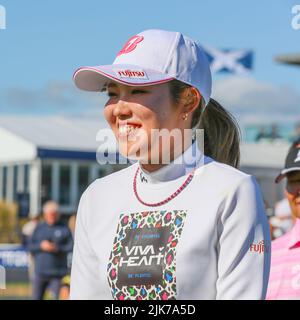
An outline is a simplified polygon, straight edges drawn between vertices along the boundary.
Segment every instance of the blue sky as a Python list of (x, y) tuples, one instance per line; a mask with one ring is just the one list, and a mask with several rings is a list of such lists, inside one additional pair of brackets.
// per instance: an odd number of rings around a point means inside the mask
[(292, 15), (291, 9), (297, 2), (288, 0), (282, 1), (263, 0), (246, 1), (230, 0), (225, 1), (203, 0), (181, 1), (177, 0), (151, 1), (105, 1), (87, 0), (83, 1), (33, 0), (0, 0), (0, 4), (6, 8), (7, 28), (0, 31), (0, 113), (51, 114), (98, 114), (104, 99), (78, 92), (73, 88), (72, 75), (77, 67), (83, 65), (109, 64), (129, 37), (145, 29), (156, 28), (180, 31), (203, 44), (221, 48), (252, 49), (254, 53), (254, 71), (248, 78), (214, 74), (214, 95), (234, 113), (240, 114), (257, 115), (256, 119), (268, 114), (273, 105), (277, 114), (288, 115), (288, 122), (300, 107), (295, 105), (300, 97), (300, 68), (277, 64), (273, 59), (276, 54), (299, 52), (300, 30), (294, 30), (291, 26)]

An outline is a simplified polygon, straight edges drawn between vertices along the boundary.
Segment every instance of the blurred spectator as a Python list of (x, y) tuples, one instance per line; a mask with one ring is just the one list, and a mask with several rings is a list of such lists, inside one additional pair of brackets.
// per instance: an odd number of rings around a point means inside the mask
[(292, 229), (272, 242), (271, 268), (267, 295), (267, 299), (273, 300), (278, 299), (300, 299), (300, 139), (290, 147), (285, 163), (285, 167), (278, 176), (275, 181), (278, 182), (284, 178), (287, 180), (285, 191), (285, 196), (288, 201), (293, 219), (295, 221)]
[(290, 138), (291, 142), (292, 142), (296, 141), (300, 139), (300, 121), (297, 123), (296, 124), (294, 130), (294, 131), (291, 136)]
[[(69, 299), (70, 291), (70, 274), (69, 274), (64, 277), (63, 278), (61, 282), (61, 286), (59, 295), (59, 299), (62, 300), (67, 300)], [(76, 223), (76, 214), (72, 214), (69, 219), (68, 222), (68, 226), (72, 234), (74, 240), (75, 229)], [(70, 252), (68, 256), (68, 268), (71, 269), (72, 256), (72, 252)]]
[(58, 299), (61, 285), (61, 279), (68, 273), (67, 262), (67, 254), (72, 250), (73, 244), (73, 239), (70, 229), (59, 221), (59, 215), (57, 202), (49, 201), (44, 204), (43, 211), (44, 221), (37, 226), (29, 242), (29, 250), (33, 253), (35, 261), (35, 273), (33, 287), (33, 299), (38, 300), (42, 300), (46, 290), (50, 285), (53, 290), (55, 298)]
[(256, 142), (260, 141), (262, 139), (268, 138), (268, 135), (265, 127), (261, 127), (259, 130), (259, 131), (256, 136), (255, 139)]
[(71, 215), (71, 216), (68, 221), (68, 226), (71, 231), (71, 232), (73, 236), (74, 237), (76, 222), (76, 214), (75, 214)]
[(290, 207), (287, 198), (284, 198), (276, 203), (274, 212), (274, 216), (270, 218), (270, 224), (272, 225), (273, 231), (273, 238), (277, 238), (281, 236), (291, 229), (293, 225), (293, 220)]
[[(28, 247), (30, 239), (32, 236), (37, 226), (39, 221), (39, 217), (37, 216), (33, 217), (29, 220), (29, 221), (25, 223), (22, 229), (22, 244), (26, 249), (30, 249)], [(30, 252), (29, 254), (29, 258), (28, 275), (31, 282), (33, 281), (34, 275), (34, 259), (32, 254)]]
[(270, 232), (271, 236), (271, 240), (273, 240), (273, 236), (272, 238), (273, 232), (273, 227), (271, 223), (270, 222), (270, 221), (274, 214), (274, 212), (273, 208), (271, 208), (268, 202), (264, 199), (263, 199), (265, 211), (269, 222)]
[(282, 138), (278, 131), (278, 126), (276, 124), (272, 124), (271, 129), (271, 131), (269, 137), (271, 140), (282, 139)]
[(273, 141), (278, 139), (282, 139), (282, 137), (279, 133), (278, 131), (278, 127), (276, 124), (272, 124), (270, 128), (267, 128), (270, 130), (267, 130), (265, 126), (262, 126), (257, 134), (255, 138), (255, 141), (258, 142), (262, 140)]

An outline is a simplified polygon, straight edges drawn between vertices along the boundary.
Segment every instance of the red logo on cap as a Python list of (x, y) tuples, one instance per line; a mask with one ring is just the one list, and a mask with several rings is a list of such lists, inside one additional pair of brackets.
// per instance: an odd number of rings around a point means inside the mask
[(137, 44), (141, 42), (144, 38), (143, 36), (136, 36), (138, 35), (131, 37), (126, 43), (124, 46), (119, 52), (117, 56), (128, 53), (132, 51), (136, 48)]

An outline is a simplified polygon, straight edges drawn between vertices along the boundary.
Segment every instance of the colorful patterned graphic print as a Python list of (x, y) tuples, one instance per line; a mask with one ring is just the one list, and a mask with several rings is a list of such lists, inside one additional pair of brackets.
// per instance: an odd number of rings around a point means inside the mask
[(150, 211), (120, 215), (117, 231), (107, 270), (108, 274), (108, 279), (113, 298), (117, 300), (167, 300), (176, 299), (177, 290), (176, 285), (176, 250), (183, 228), (186, 215), (186, 211), (182, 210), (175, 210), (171, 211)]

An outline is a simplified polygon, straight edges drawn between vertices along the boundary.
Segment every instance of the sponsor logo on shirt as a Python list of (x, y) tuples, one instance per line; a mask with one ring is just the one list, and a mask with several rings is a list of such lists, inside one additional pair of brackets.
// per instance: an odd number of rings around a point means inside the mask
[(250, 252), (261, 253), (266, 253), (270, 252), (270, 250), (269, 246), (265, 245), (264, 240), (261, 240), (260, 242), (256, 244), (254, 243), (253, 242), (250, 246)]
[(171, 211), (147, 211), (120, 215), (117, 231), (110, 257), (107, 270), (108, 274), (108, 281), (111, 288), (112, 297), (117, 300), (174, 300), (177, 296), (176, 271), (176, 250), (184, 224), (186, 214), (186, 210), (175, 210)]
[(143, 183), (144, 182), (148, 183), (148, 180), (147, 179), (141, 171), (140, 176), (140, 181)]
[(121, 254), (119, 262), (119, 276), (117, 282), (117, 286), (121, 287), (125, 285), (133, 285), (162, 284), (163, 268), (163, 260), (165, 252), (165, 249), (170, 232), (169, 228), (163, 227), (161, 228), (141, 228), (127, 231), (127, 235), (123, 242), (124, 248)]

